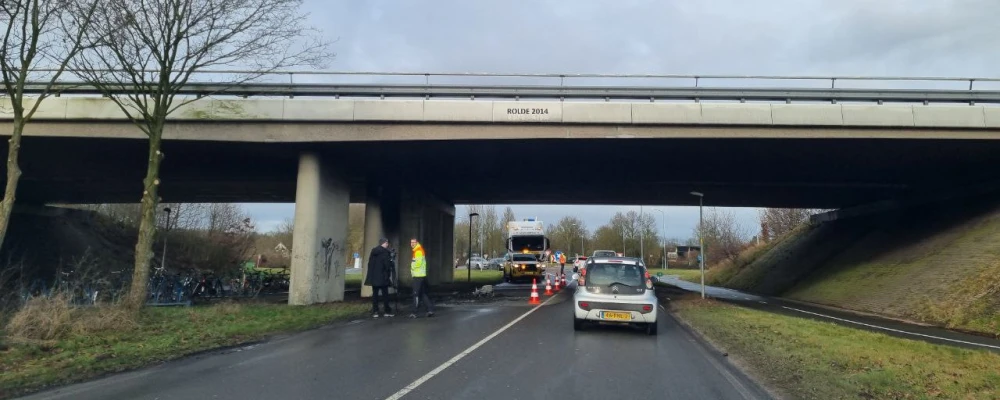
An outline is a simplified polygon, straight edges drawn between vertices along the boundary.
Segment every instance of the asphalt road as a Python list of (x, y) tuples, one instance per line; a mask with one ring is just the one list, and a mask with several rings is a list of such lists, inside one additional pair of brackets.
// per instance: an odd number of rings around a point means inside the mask
[(572, 330), (570, 291), (565, 290), (539, 307), (527, 306), (523, 300), (504, 300), (484, 305), (442, 305), (434, 318), (405, 319), (402, 315), (389, 319), (351, 321), (244, 348), (199, 356), (34, 395), (30, 399), (254, 399), (271, 398), (294, 399), (332, 398), (339, 399), (511, 399), (596, 398), (739, 399), (769, 398), (768, 394), (723, 358), (703, 345), (666, 314), (660, 319), (659, 336), (653, 337), (629, 328), (593, 327), (581, 333)]
[[(706, 296), (750, 308), (799, 317), (834, 323), (849, 327), (882, 333), (897, 337), (972, 349), (1000, 352), (1000, 340), (993, 338), (954, 331), (938, 327), (913, 324), (887, 318), (850, 312), (773, 297), (754, 295), (735, 290), (705, 285)], [(688, 291), (700, 292), (701, 288), (700, 284), (684, 281), (675, 276), (662, 276), (663, 282)]]

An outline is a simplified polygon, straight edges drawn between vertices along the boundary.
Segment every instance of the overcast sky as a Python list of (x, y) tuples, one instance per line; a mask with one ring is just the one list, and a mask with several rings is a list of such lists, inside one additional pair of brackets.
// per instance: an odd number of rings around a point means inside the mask
[[(1000, 0), (703, 0), (599, 1), (577, 0), (443, 0), (409, 1), (305, 0), (311, 23), (333, 39), (337, 56), (326, 69), (345, 71), (662, 74), (972, 76), (995, 77), (1000, 66), (1000, 34)], [(536, 216), (552, 222), (567, 214), (582, 218), (592, 228), (606, 222), (615, 212), (629, 207), (592, 207), (522, 206), (514, 208), (519, 217)], [(697, 208), (661, 207), (667, 215), (667, 237), (688, 237), (697, 219)], [(270, 229), (293, 214), (293, 205), (247, 205), (264, 230)], [(736, 209), (747, 226), (756, 226), (756, 209)]]

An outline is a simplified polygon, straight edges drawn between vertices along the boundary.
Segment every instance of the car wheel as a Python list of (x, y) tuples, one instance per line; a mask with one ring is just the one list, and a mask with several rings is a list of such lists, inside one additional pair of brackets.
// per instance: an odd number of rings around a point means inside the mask
[(580, 319), (574, 317), (574, 330), (577, 331), (583, 331), (584, 329), (584, 320)]
[(653, 336), (657, 335), (658, 328), (658, 324), (655, 321), (651, 323), (648, 323), (646, 327), (646, 331), (647, 335)]

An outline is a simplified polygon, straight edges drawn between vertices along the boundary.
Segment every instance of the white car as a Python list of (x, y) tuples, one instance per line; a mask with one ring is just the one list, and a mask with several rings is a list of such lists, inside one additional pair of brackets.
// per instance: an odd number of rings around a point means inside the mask
[(652, 280), (640, 260), (620, 257), (592, 257), (586, 264), (587, 271), (582, 280), (578, 274), (574, 274), (573, 279), (580, 282), (574, 294), (574, 330), (582, 330), (587, 322), (629, 324), (643, 327), (648, 335), (657, 335), (658, 300), (653, 289)]

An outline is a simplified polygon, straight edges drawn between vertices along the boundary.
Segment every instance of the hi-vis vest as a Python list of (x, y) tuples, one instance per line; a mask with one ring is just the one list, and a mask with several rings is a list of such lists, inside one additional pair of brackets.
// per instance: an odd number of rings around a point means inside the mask
[(415, 278), (426, 277), (426, 271), (427, 265), (424, 250), (419, 242), (413, 249), (413, 255), (410, 266), (411, 270), (411, 276)]

